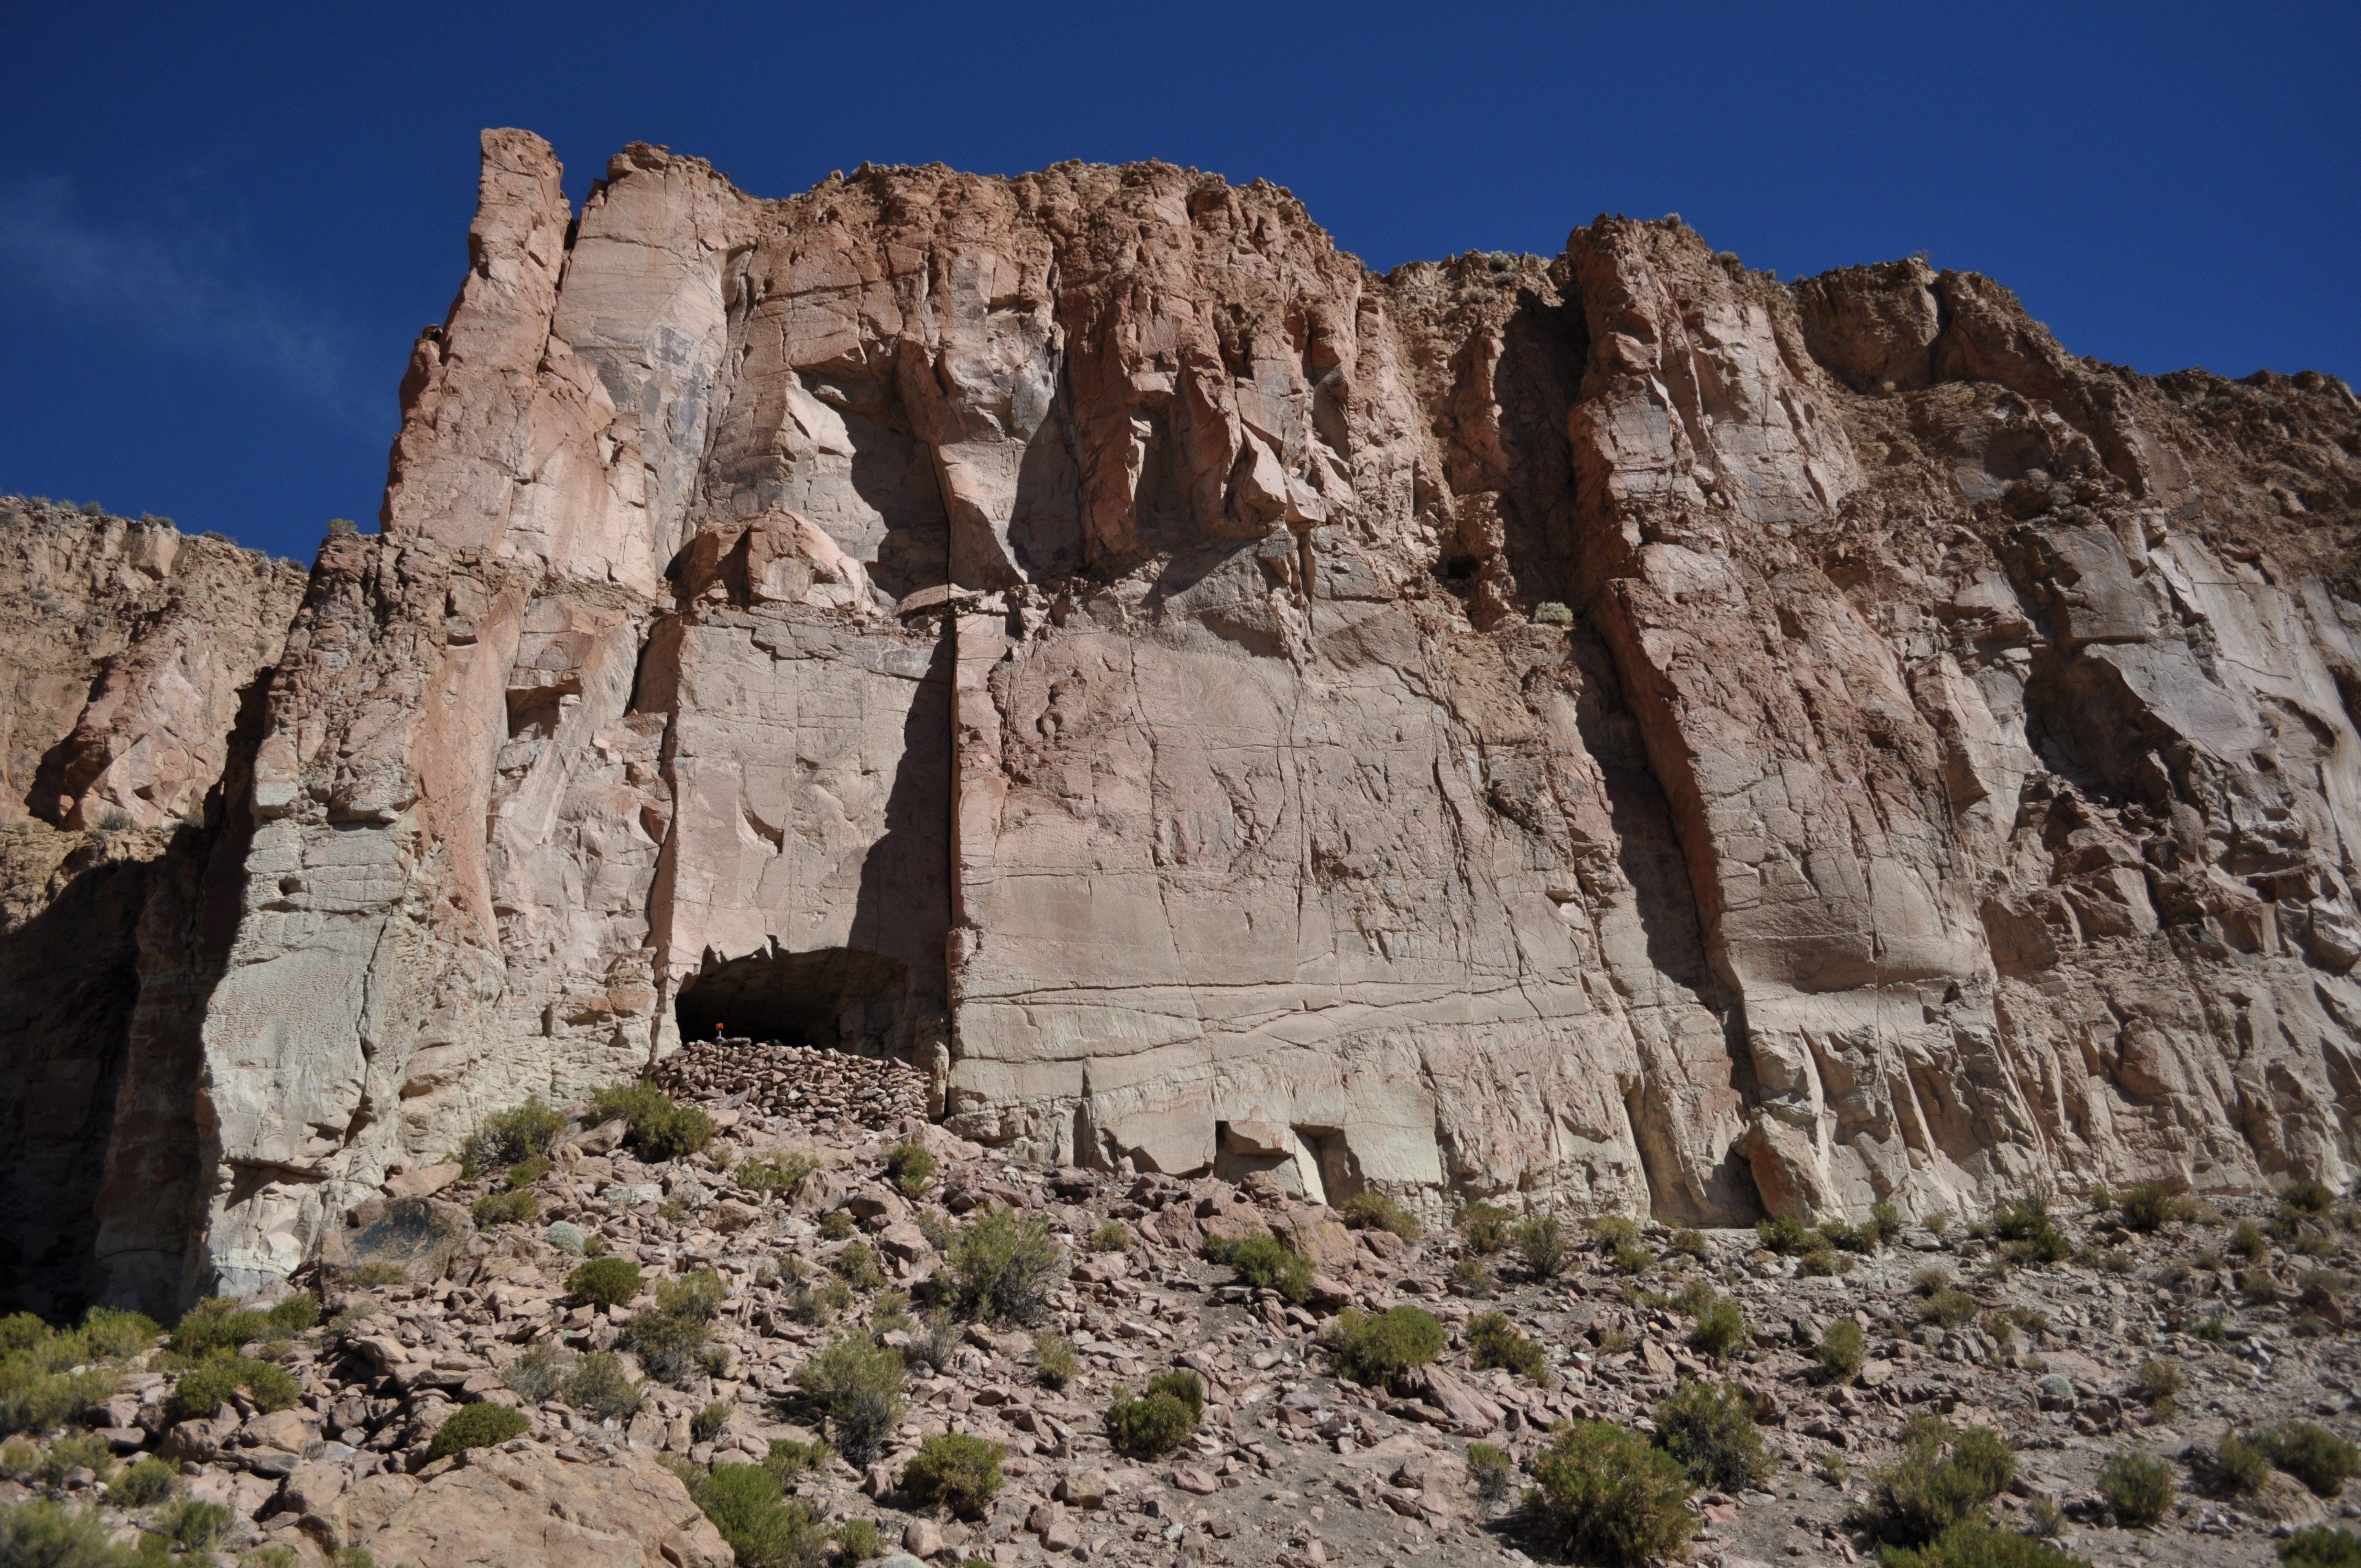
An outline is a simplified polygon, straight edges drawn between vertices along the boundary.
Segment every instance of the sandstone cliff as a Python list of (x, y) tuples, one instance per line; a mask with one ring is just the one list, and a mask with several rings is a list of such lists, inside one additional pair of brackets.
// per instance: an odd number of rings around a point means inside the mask
[(929, 1070), (952, 1128), (1023, 1159), (1279, 1177), (1300, 1191), (1381, 1187), (1417, 1205), (1475, 1193), (1689, 1221), (1973, 1205), (2027, 1181), (2167, 1177), (2208, 1190), (2352, 1171), (2361, 945), (2347, 834), (2361, 828), (2361, 612), (2353, 580), (2361, 406), (2331, 378), (2145, 377), (2070, 356), (1993, 282), (1905, 261), (1781, 285), (1678, 225), (1600, 218), (1554, 259), (1475, 255), (1376, 277), (1335, 248), (1287, 192), (1160, 166), (1062, 166), (1014, 180), (869, 167), (783, 203), (748, 198), (700, 160), (628, 148), (577, 214), (539, 138), (489, 132), (467, 280), (411, 363), (379, 535), (327, 542), (256, 721), (235, 874), (236, 931), (202, 1008), (202, 1156), (214, 1183), (191, 1277), (245, 1288), (288, 1272), (391, 1165), (438, 1155), (490, 1107), (622, 1076), (715, 1026), (906, 1056)]

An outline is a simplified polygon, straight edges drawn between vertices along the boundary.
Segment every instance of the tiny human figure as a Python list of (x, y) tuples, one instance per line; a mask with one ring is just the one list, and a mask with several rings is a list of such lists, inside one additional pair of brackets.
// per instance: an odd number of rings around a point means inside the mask
[(718, 1040), (723, 1037), (724, 1025), (723, 1022), (716, 1020), (714, 1037)]

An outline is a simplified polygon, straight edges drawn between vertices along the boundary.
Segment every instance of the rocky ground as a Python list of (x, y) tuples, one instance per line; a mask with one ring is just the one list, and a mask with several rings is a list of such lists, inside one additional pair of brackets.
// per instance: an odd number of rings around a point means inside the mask
[[(2340, 1211), (2242, 1237), (2239, 1222), (2273, 1223), (2268, 1201), (2217, 1201), (2138, 1234), (2079, 1201), (2054, 1205), (2072, 1257), (2016, 1267), (1969, 1226), (1908, 1227), (1873, 1252), (1779, 1255), (1751, 1232), (1601, 1234), (1577, 1225), (1565, 1272), (1535, 1281), (1511, 1248), (1477, 1259), (1452, 1231), (1411, 1242), (1288, 1195), (1266, 1174), (1246, 1182), (1011, 1168), (917, 1118), (865, 1125), (858, 1112), (899, 1091), (889, 1069), (821, 1053), (801, 1081), (827, 1089), (783, 1102), (768, 1072), (700, 1069), (719, 1135), (704, 1154), (645, 1162), (621, 1146), (622, 1128), (577, 1108), (533, 1192), (536, 1215), (471, 1228), (473, 1201), (507, 1186), (447, 1166), (402, 1173), (328, 1254), (318, 1326), (244, 1347), (292, 1374), (296, 1402), (266, 1414), (243, 1393), (203, 1418), (170, 1420), (176, 1362), (160, 1345), (121, 1362), (119, 1389), (84, 1417), (121, 1459), (157, 1453), (177, 1467), (184, 1497), (222, 1505), (232, 1518), (217, 1560), (320, 1564), (356, 1546), (379, 1563), (728, 1563), (732, 1555), (682, 1485), (716, 1462), (762, 1460), (774, 1441), (829, 1435), (796, 1376), (815, 1349), (846, 1331), (911, 1346), (945, 1241), (1001, 1205), (1047, 1218), (1066, 1251), (1040, 1329), (1070, 1335), (1080, 1366), (1061, 1389), (1044, 1386), (1032, 1331), (975, 1321), (912, 1367), (907, 1413), (875, 1464), (831, 1461), (796, 1487), (829, 1520), (872, 1519), (882, 1545), (947, 1563), (1437, 1564), (1548, 1559), (1510, 1502), (1488, 1506), (1472, 1490), (1466, 1454), (1477, 1439), (1527, 1458), (1558, 1422), (1592, 1417), (1651, 1431), (1653, 1406), (1686, 1377), (1730, 1377), (1751, 1393), (1779, 1461), (1759, 1491), (1697, 1493), (1699, 1562), (1853, 1562), (1872, 1549), (1846, 1528), (1913, 1417), (1995, 1427), (2017, 1448), (2017, 1478), (1993, 1516), (2020, 1528), (2049, 1516), (2059, 1545), (2094, 1563), (2265, 1563), (2290, 1527), (2361, 1515), (2361, 1504), (2317, 1497), (2282, 1475), (2237, 1500), (2206, 1496), (2189, 1466), (2229, 1431), (2299, 1416), (2354, 1434), (2356, 1358), (2332, 1275), (2361, 1265)], [(710, 1333), (729, 1357), (644, 1387), (637, 1413), (608, 1420), (512, 1387), (533, 1346), (566, 1363), (629, 1345), (650, 1294), (607, 1313), (567, 1294), (585, 1241), (662, 1280), (711, 1268), (724, 1288)], [(1451, 1327), (1451, 1346), (1398, 1396), (1339, 1379), (1323, 1340), (1337, 1310), (1411, 1302)], [(1209, 1393), (1198, 1434), (1172, 1457), (1139, 1464), (1112, 1451), (1103, 1416), (1115, 1395), (1175, 1365), (1195, 1369)], [(899, 1487), (904, 1464), (927, 1433), (969, 1431), (1005, 1447), (1005, 1488), (977, 1518), (922, 1507)], [(124, 1508), (93, 1465), (41, 1466), (69, 1434), (13, 1445), (4, 1501), (91, 1504), (121, 1541), (172, 1521), (176, 1500)], [(1202, 1255), (1205, 1237), (1268, 1231), (1313, 1264), (1308, 1304), (1246, 1288)], [(2119, 1529), (2095, 1486), (2099, 1466), (2127, 1447), (2171, 1461), (2180, 1496), (2155, 1529)], [(1540, 1380), (1471, 1366), (1466, 1325), (1498, 1310), (1546, 1348)], [(512, 1441), (429, 1462), (429, 1441), (457, 1408), (482, 1400), (519, 1408), (528, 1426)], [(1741, 1308), (1748, 1336), (1719, 1364), (1696, 1348), (1682, 1293), (1699, 1280)], [(1865, 1330), (1867, 1358), (1852, 1383), (1833, 1383), (1810, 1351), (1844, 1317)], [(886, 1177), (890, 1149), (907, 1140), (939, 1161), (915, 1202)], [(818, 1163), (787, 1197), (757, 1179), (769, 1159), (804, 1154)], [(876, 1255), (882, 1284), (844, 1258), (856, 1243)], [(2153, 1362), (2179, 1370), (2179, 1394), (2160, 1401)], [(849, 1296), (834, 1310), (819, 1284), (850, 1269)], [(815, 1123), (813, 1100), (852, 1113)]]

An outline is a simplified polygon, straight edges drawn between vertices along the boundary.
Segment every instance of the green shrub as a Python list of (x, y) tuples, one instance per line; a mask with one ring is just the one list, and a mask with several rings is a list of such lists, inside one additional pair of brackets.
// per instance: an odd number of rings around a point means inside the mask
[(1761, 1248), (1780, 1255), (1795, 1255), (1806, 1250), (1813, 1235), (1799, 1220), (1786, 1215), (1759, 1221), (1755, 1226)]
[(1467, 1332), (1473, 1365), (1478, 1369), (1504, 1368), (1535, 1381), (1543, 1379), (1547, 1368), (1547, 1357), (1542, 1344), (1520, 1332), (1504, 1314), (1495, 1311), (1477, 1315), (1469, 1323)]
[(1898, 1211), (1889, 1201), (1878, 1200), (1871, 1204), (1871, 1216), (1861, 1228), (1874, 1233), (1877, 1242), (1889, 1244), (1899, 1239), (1906, 1227)]
[(610, 1309), (626, 1304), (637, 1297), (644, 1286), (639, 1265), (620, 1257), (595, 1258), (575, 1267), (567, 1276), (566, 1286), (568, 1292), (597, 1307)]
[(510, 1190), (486, 1194), (477, 1199), (472, 1205), (472, 1217), (478, 1227), (485, 1228), (506, 1223), (529, 1223), (538, 1220), (540, 1209), (538, 1196), (530, 1190)]
[(609, 1351), (585, 1354), (561, 1384), (560, 1397), (574, 1409), (598, 1420), (624, 1420), (640, 1409), (644, 1397), (642, 1386), (632, 1380), (620, 1358)]
[(858, 1335), (839, 1335), (807, 1362), (796, 1381), (826, 1408), (836, 1448), (857, 1468), (863, 1468), (878, 1456), (902, 1417), (906, 1370), (901, 1356)]
[(936, 1156), (915, 1142), (905, 1142), (895, 1146), (888, 1154), (885, 1168), (888, 1177), (906, 1198), (916, 1200), (933, 1184), (939, 1167)]
[(2122, 1450), (2112, 1455), (2099, 1473), (2098, 1486), (2122, 1525), (2136, 1527), (2155, 1524), (2163, 1518), (2174, 1500), (2174, 1472), (2169, 1464), (2133, 1450)]
[(224, 1541), (236, 1519), (228, 1507), (184, 1497), (170, 1506), (157, 1520), (159, 1532), (184, 1551), (207, 1551)]
[(1901, 1457), (1874, 1477), (1871, 1502), (1854, 1521), (1885, 1542), (1907, 1546), (1933, 1541), (1956, 1524), (1979, 1520), (1990, 1500), (2006, 1487), (2015, 1474), (2015, 1458), (2004, 1439), (1989, 1428), (1974, 1427), (1953, 1436), (1929, 1419), (1907, 1426)]
[(107, 1481), (115, 1473), (115, 1464), (110, 1444), (104, 1439), (89, 1432), (64, 1434), (52, 1442), (42, 1457), (38, 1473), (52, 1486), (62, 1486), (69, 1473), (77, 1468), (89, 1468), (100, 1481)]
[(2239, 1288), (2241, 1299), (2246, 1305), (2258, 1308), (2275, 1305), (2282, 1299), (2282, 1288), (2275, 1277), (2263, 1269), (2248, 1270)]
[[(140, 1312), (96, 1305), (88, 1310), (80, 1332), (92, 1357), (101, 1359), (124, 1359), (148, 1349), (161, 1332), (159, 1325)], [(301, 1294), (280, 1303), (269, 1315), (283, 1326), (297, 1332), (313, 1326), (318, 1320), (318, 1306), (314, 1298)]]
[(1699, 1262), (1705, 1262), (1710, 1255), (1710, 1245), (1701, 1232), (1690, 1227), (1683, 1227), (1675, 1231), (1667, 1248), (1668, 1252)]
[(1949, 1288), (1938, 1290), (1926, 1299), (1920, 1309), (1922, 1319), (1948, 1329), (1956, 1328), (1974, 1321), (1979, 1306), (1973, 1298), (1960, 1290)]
[(1611, 1256), (1611, 1264), (1618, 1273), (1628, 1275), (1636, 1275), (1642, 1272), (1655, 1261), (1654, 1255), (1637, 1243), (1627, 1243), (1617, 1245)]
[(884, 1552), (884, 1537), (876, 1523), (869, 1519), (856, 1518), (841, 1521), (835, 1528), (835, 1537), (842, 1561), (847, 1563), (856, 1563), (882, 1556)]
[(730, 1402), (716, 1399), (706, 1404), (691, 1418), (692, 1441), (700, 1443), (711, 1443), (726, 1430), (733, 1409)]
[(1478, 1201), (1466, 1204), (1460, 1212), (1458, 1227), (1467, 1247), (1477, 1255), (1488, 1255), (1501, 1251), (1508, 1245), (1514, 1217), (1512, 1212), (1499, 1205)]
[(2229, 1498), (2251, 1497), (2263, 1490), (2274, 1467), (2270, 1456), (2261, 1445), (2235, 1435), (2225, 1435), (2211, 1452), (2201, 1450), (2191, 1456), (2191, 1468), (2202, 1486), (2214, 1496)]
[(1116, 1451), (1135, 1458), (1154, 1460), (1176, 1450), (1194, 1433), (1199, 1420), (1199, 1409), (1170, 1389), (1150, 1388), (1137, 1398), (1121, 1391), (1106, 1411), (1105, 1420), (1110, 1439)]
[(598, 1120), (622, 1119), (627, 1124), (626, 1142), (642, 1158), (654, 1162), (683, 1157), (705, 1150), (719, 1129), (711, 1118), (701, 1111), (677, 1104), (672, 1098), (648, 1084), (609, 1086), (598, 1091), (592, 1102)]
[(170, 1463), (154, 1456), (144, 1456), (132, 1464), (109, 1486), (109, 1501), (125, 1507), (140, 1508), (161, 1502), (178, 1493), (181, 1484), (176, 1469)]
[(1851, 1255), (1840, 1252), (1828, 1244), (1824, 1237), (1815, 1236), (1798, 1258), (1798, 1273), (1809, 1277), (1829, 1277), (1849, 1274), (1856, 1266), (1857, 1259)]
[(1553, 1212), (1544, 1212), (1521, 1220), (1512, 1228), (1511, 1242), (1529, 1275), (1536, 1281), (1548, 1282), (1563, 1272), (1570, 1260), (1571, 1249), (1564, 1226)]
[(2361, 1471), (2361, 1452), (2351, 1442), (2314, 1422), (2286, 1421), (2246, 1434), (2246, 1440), (2260, 1450), (2274, 1467), (2290, 1475), (2319, 1497), (2331, 1499), (2340, 1495), (2345, 1482)]
[(1685, 1382), (1654, 1408), (1658, 1444), (1670, 1453), (1695, 1485), (1733, 1492), (1760, 1486), (1772, 1472), (1773, 1459), (1758, 1430), (1752, 1407), (1743, 1391), (1730, 1384), (1717, 1389), (1699, 1380)]
[(732, 1178), (740, 1186), (761, 1196), (792, 1199), (809, 1177), (819, 1168), (820, 1161), (807, 1153), (795, 1152), (783, 1155), (745, 1159), (733, 1168)]
[(1883, 1568), (2092, 1568), (2088, 1560), (2070, 1554), (2048, 1541), (1980, 1523), (1967, 1522), (1953, 1526), (1930, 1543), (1916, 1547), (1887, 1547), (1881, 1559)]
[(818, 1568), (829, 1541), (817, 1514), (807, 1503), (785, 1497), (780, 1479), (762, 1465), (726, 1462), (718, 1464), (692, 1487), (692, 1497), (732, 1550), (740, 1568)]
[(1348, 1308), (1333, 1323), (1328, 1337), (1338, 1375), (1367, 1386), (1394, 1387), (1411, 1368), (1433, 1362), (1448, 1343), (1445, 1330), (1433, 1315), (1418, 1308), (1403, 1305), (1373, 1314)]
[(2183, 1375), (2177, 1365), (2150, 1357), (2140, 1364), (2130, 1384), (2130, 1392), (2163, 1418), (2169, 1418), (2184, 1383)]
[(717, 1315), (726, 1297), (726, 1288), (717, 1272), (708, 1267), (660, 1282), (656, 1293), (656, 1310), (665, 1315), (709, 1321)]
[(427, 1457), (430, 1462), (478, 1447), (497, 1446), (529, 1431), (530, 1420), (521, 1411), (501, 1404), (486, 1401), (464, 1406), (439, 1424), (429, 1445)]
[(2285, 1568), (2361, 1568), (2361, 1538), (2356, 1538), (2349, 1530), (2313, 1526), (2298, 1530), (2279, 1543), (2277, 1552)]
[(500, 1167), (512, 1166), (534, 1157), (546, 1157), (568, 1124), (566, 1115), (533, 1096), (515, 1108), (494, 1114), (463, 1143), (460, 1153), (464, 1172), (470, 1180)]
[(1690, 1341), (1695, 1347), (1718, 1360), (1726, 1357), (1747, 1341), (1748, 1332), (1741, 1310), (1737, 1301), (1714, 1294), (1697, 1306), (1694, 1312), (1695, 1327)]
[(1855, 1226), (1839, 1220), (1825, 1221), (1818, 1228), (1819, 1235), (1832, 1247), (1860, 1255), (1869, 1255), (1876, 1253), (1882, 1242), (1882, 1231), (1872, 1223)]
[(959, 1514), (972, 1518), (981, 1512), (1003, 1486), (1000, 1465), (1006, 1451), (1002, 1445), (969, 1434), (943, 1433), (925, 1437), (917, 1454), (909, 1461), (902, 1475), (902, 1487), (920, 1503), (939, 1504)]
[(185, 1313), (171, 1333), (168, 1347), (174, 1354), (196, 1360), (223, 1350), (235, 1350), (247, 1343), (273, 1337), (280, 1330), (262, 1310), (240, 1309), (234, 1299), (218, 1297), (203, 1299)]
[(1089, 1240), (1090, 1248), (1094, 1253), (1129, 1253), (1135, 1245), (1135, 1237), (1130, 1228), (1119, 1221), (1109, 1220), (1093, 1230)]
[(2151, 1181), (2136, 1184), (2125, 1192), (2119, 1204), (2118, 1216), (2125, 1228), (2140, 1234), (2154, 1234), (2170, 1223), (2184, 1222), (2192, 1216), (2193, 1205), (2186, 1199), (2176, 1195), (2164, 1182)]
[(785, 1484), (790, 1484), (806, 1475), (821, 1471), (834, 1456), (834, 1449), (824, 1438), (807, 1442), (786, 1439), (773, 1439), (762, 1464)]
[(2016, 1263), (2056, 1263), (2071, 1255), (2072, 1245), (2051, 1216), (2048, 1193), (2037, 1190), (2019, 1199), (2002, 1204), (1994, 1212), (1989, 1224), (1993, 1234), (2003, 1242), (2003, 1257)]
[(563, 1351), (556, 1341), (538, 1339), (505, 1368), (502, 1378), (508, 1387), (527, 1401), (536, 1405), (555, 1396), (563, 1384), (567, 1369)]
[(1498, 1445), (1484, 1442), (1473, 1442), (1468, 1446), (1466, 1458), (1471, 1483), (1479, 1502), (1487, 1508), (1498, 1507), (1508, 1496), (1513, 1478), (1513, 1466), (1509, 1453)]
[(844, 1246), (830, 1263), (831, 1269), (854, 1290), (870, 1291), (881, 1288), (885, 1282), (884, 1273), (874, 1251), (863, 1242), (852, 1242)]
[(1168, 1395), (1179, 1400), (1190, 1409), (1192, 1420), (1202, 1418), (1205, 1401), (1205, 1390), (1202, 1380), (1194, 1371), (1179, 1367), (1150, 1377), (1144, 1392), (1145, 1397)]
[(1859, 1374), (1866, 1356), (1865, 1337), (1858, 1324), (1850, 1319), (1836, 1319), (1825, 1328), (1815, 1355), (1826, 1374), (1837, 1384), (1849, 1384)]
[(1453, 1269), (1453, 1286), (1457, 1292), (1472, 1299), (1488, 1299), (1497, 1292), (1498, 1282), (1480, 1256), (1467, 1252), (1455, 1259)]
[(242, 1357), (225, 1351), (211, 1354), (182, 1374), (167, 1405), (168, 1419), (174, 1422), (210, 1417), (217, 1406), (231, 1401), (233, 1394), (243, 1388), (259, 1410), (269, 1412), (291, 1408), (302, 1390), (291, 1374), (276, 1364)]
[(0, 1563), (9, 1568), (131, 1568), (136, 1560), (132, 1552), (114, 1544), (99, 1517), (90, 1511), (66, 1508), (51, 1501), (38, 1499), (0, 1509)]
[(1063, 1279), (1063, 1254), (1046, 1218), (1002, 1208), (975, 1221), (958, 1234), (948, 1259), (959, 1310), (966, 1316), (992, 1322), (1038, 1323), (1047, 1312), (1049, 1296)]
[(1422, 1228), (1417, 1220), (1388, 1195), (1375, 1190), (1367, 1190), (1348, 1196), (1336, 1207), (1347, 1223), (1359, 1228), (1386, 1230), (1408, 1242), (1417, 1242), (1422, 1235)]
[(2329, 1215), (2335, 1204), (2335, 1193), (2327, 1185), (2315, 1179), (2304, 1179), (2292, 1182), (2279, 1194), (2279, 1210), (2283, 1216), (2300, 1220), (2320, 1220)]
[(679, 1384), (701, 1365), (709, 1343), (708, 1321), (692, 1313), (674, 1313), (659, 1310), (640, 1313), (624, 1327), (622, 1338), (649, 1376), (668, 1383)]
[(1063, 1389), (1074, 1377), (1080, 1369), (1073, 1342), (1064, 1334), (1046, 1332), (1036, 1336), (1034, 1346), (1037, 1374), (1042, 1384), (1053, 1389)]
[(830, 1210), (821, 1216), (818, 1226), (822, 1240), (841, 1241), (852, 1235), (854, 1229), (852, 1218), (845, 1210), (839, 1208)]
[(0, 1360), (0, 1434), (44, 1431), (77, 1420), (88, 1406), (112, 1393), (116, 1380), (113, 1373), (93, 1369), (77, 1374), (68, 1370), (47, 1370), (37, 1352), (25, 1352)]
[(1214, 1237), (1207, 1242), (1207, 1256), (1232, 1268), (1239, 1283), (1257, 1288), (1274, 1289), (1290, 1300), (1301, 1304), (1311, 1299), (1312, 1273), (1310, 1263), (1270, 1235), (1257, 1235), (1226, 1244)]
[(1601, 1249), (1610, 1254), (1618, 1248), (1635, 1242), (1639, 1234), (1639, 1229), (1635, 1222), (1626, 1216), (1611, 1215), (1592, 1216), (1587, 1223), (1591, 1236)]
[(2270, 1245), (2262, 1231), (2251, 1221), (2242, 1221), (2233, 1231), (2225, 1245), (2227, 1252), (2253, 1262), (2268, 1255)]
[(1603, 1421), (1579, 1420), (1559, 1430), (1549, 1445), (1528, 1464), (1537, 1484), (1527, 1500), (1537, 1529), (1554, 1549), (1571, 1559), (1628, 1568), (1655, 1557), (1675, 1555), (1686, 1546), (1697, 1522), (1686, 1506), (1691, 1490), (1677, 1462), (1628, 1431)]
[(521, 1190), (531, 1186), (555, 1168), (552, 1161), (545, 1157), (536, 1156), (511, 1166), (506, 1172), (506, 1185), (511, 1190)]

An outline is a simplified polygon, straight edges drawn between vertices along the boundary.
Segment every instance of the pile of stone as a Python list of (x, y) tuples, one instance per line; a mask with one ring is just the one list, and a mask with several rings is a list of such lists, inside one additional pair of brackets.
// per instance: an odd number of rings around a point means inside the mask
[(760, 1112), (809, 1128), (844, 1118), (870, 1129), (884, 1129), (928, 1113), (928, 1078), (922, 1070), (895, 1058), (869, 1057), (822, 1047), (740, 1038), (692, 1042), (662, 1062), (651, 1076), (657, 1086), (683, 1100), (718, 1102), (728, 1108)]

